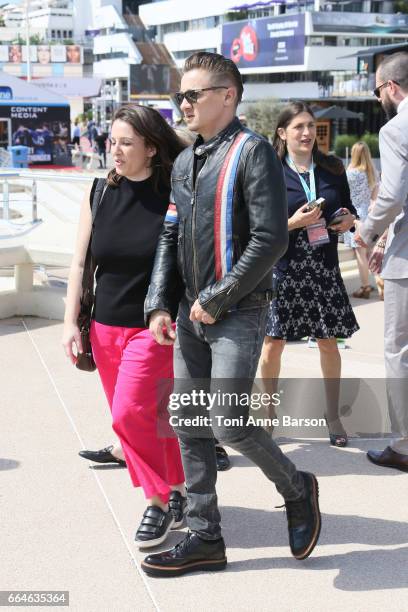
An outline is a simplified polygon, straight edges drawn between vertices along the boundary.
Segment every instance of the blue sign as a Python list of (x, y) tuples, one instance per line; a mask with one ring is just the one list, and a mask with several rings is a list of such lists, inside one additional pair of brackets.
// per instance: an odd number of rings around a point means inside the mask
[(13, 97), (12, 89), (10, 87), (6, 86), (0, 86), (0, 100), (11, 100)]
[(292, 14), (278, 17), (257, 19), (223, 24), (222, 31), (222, 54), (234, 61), (239, 68), (277, 67), (282, 66), (304, 66), (305, 22), (304, 14)]

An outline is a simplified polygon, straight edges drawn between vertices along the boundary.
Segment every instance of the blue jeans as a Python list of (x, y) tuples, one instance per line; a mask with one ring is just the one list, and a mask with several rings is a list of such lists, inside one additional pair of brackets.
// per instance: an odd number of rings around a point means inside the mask
[[(303, 478), (294, 465), (281, 451), (279, 447), (262, 427), (246, 424), (250, 407), (230, 404), (226, 407), (221, 400), (213, 406), (210, 413), (206, 404), (198, 406), (188, 405), (180, 406), (177, 411), (178, 420), (195, 415), (212, 417), (211, 427), (187, 427), (184, 423), (172, 425), (179, 439), (186, 481), (188, 502), (187, 523), (190, 529), (205, 539), (218, 539), (221, 534), (219, 509), (217, 503), (216, 486), (217, 472), (214, 437), (238, 451), (255, 463), (275, 485), (279, 493), (287, 500), (297, 500), (304, 496)], [(184, 299), (180, 306), (177, 322), (177, 336), (174, 352), (175, 393), (188, 393), (199, 388), (215, 394), (220, 388), (223, 393), (251, 393), (265, 333), (268, 302), (252, 307), (233, 310), (214, 325), (207, 325), (189, 320), (190, 307)], [(222, 421), (239, 414), (242, 418), (242, 424), (230, 426)]]

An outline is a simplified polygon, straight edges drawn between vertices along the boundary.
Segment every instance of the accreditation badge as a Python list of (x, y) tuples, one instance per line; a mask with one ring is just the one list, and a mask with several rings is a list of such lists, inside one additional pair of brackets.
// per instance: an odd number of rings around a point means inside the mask
[(330, 242), (330, 238), (326, 227), (326, 223), (325, 219), (319, 219), (317, 222), (311, 225), (307, 226), (307, 232), (309, 243), (312, 246), (317, 247)]

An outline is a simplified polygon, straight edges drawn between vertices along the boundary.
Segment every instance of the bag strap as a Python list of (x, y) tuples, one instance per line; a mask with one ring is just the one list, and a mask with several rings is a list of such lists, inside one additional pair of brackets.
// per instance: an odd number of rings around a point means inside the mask
[(95, 218), (107, 186), (106, 180), (103, 178), (99, 178), (101, 179), (96, 179), (96, 184), (94, 183), (93, 195), (91, 205), (92, 218), (92, 222), (94, 222)]
[(82, 279), (82, 294), (80, 302), (80, 307), (79, 324), (80, 328), (89, 327), (94, 300), (94, 281), (95, 263), (92, 258), (91, 247), (94, 221), (98, 210), (107, 187), (106, 179), (95, 179), (91, 192), (92, 229), (87, 249)]

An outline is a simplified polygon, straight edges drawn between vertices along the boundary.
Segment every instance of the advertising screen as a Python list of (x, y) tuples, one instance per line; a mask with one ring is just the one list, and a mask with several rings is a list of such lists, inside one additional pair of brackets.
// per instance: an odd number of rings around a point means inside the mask
[(275, 66), (302, 66), (304, 62), (305, 30), (305, 23), (304, 14), (290, 15), (281, 17), (257, 19), (244, 22), (233, 22), (224, 24), (222, 30), (222, 54), (232, 59), (239, 68), (252, 68)]
[(167, 65), (141, 64), (139, 65), (130, 65), (130, 94), (132, 98), (149, 98), (169, 96), (171, 80), (170, 66)]
[[(70, 121), (69, 107), (62, 107), (34, 105), (14, 105), (10, 102), (10, 106), (2, 106), (1, 110), (3, 118), (10, 118), (12, 127), (12, 138), (11, 145), (22, 145), (30, 148), (29, 157), (29, 164), (61, 164), (70, 165), (70, 158), (67, 146), (70, 139), (69, 131)], [(0, 98), (9, 99), (11, 95), (6, 90), (0, 93)], [(5, 90), (11, 88), (1, 88)]]

